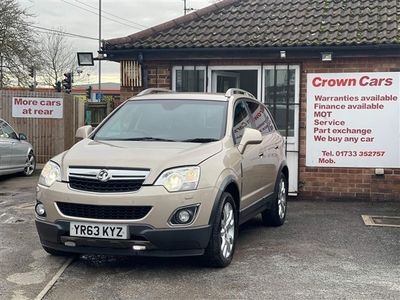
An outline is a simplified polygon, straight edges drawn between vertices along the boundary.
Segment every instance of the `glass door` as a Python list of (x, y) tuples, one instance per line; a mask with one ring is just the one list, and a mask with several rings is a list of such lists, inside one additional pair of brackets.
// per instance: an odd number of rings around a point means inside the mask
[(230, 88), (239, 88), (247, 91), (254, 95), (257, 99), (261, 99), (261, 65), (253, 65), (249, 66), (237, 65), (232, 66), (227, 65), (223, 66), (208, 66), (208, 81), (207, 91), (214, 93), (225, 93)]
[(233, 88), (239, 88), (240, 84), (240, 75), (237, 73), (232, 72), (228, 72), (216, 71), (213, 78), (213, 86), (215, 87), (215, 91), (218, 93), (225, 93), (228, 89)]
[(281, 133), (286, 139), (286, 150), (290, 176), (289, 177), (289, 192), (294, 195), (297, 194), (298, 186), (298, 181), (299, 129), (299, 107), (300, 85), (300, 68), (296, 65), (271, 65), (263, 67), (264, 77), (263, 102), (267, 105), (275, 120), (278, 128)]

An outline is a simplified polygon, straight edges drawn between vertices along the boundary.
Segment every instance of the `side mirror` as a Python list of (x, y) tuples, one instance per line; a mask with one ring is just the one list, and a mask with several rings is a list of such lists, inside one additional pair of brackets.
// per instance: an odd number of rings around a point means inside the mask
[(27, 140), (27, 136), (25, 134), (21, 133), (19, 133), (19, 140), (23, 141)]
[(86, 125), (88, 126), (83, 126), (77, 129), (75, 137), (78, 138), (84, 139), (88, 137), (91, 132), (93, 131), (93, 127), (90, 125)]
[(245, 128), (240, 144), (238, 146), (238, 150), (243, 154), (248, 144), (260, 144), (262, 141), (262, 135), (260, 131), (255, 129), (249, 128)]

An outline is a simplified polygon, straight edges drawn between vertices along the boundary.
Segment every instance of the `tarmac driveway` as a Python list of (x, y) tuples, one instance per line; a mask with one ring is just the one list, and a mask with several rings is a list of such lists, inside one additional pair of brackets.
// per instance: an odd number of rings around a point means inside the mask
[(130, 257), (89, 256), (77, 257), (59, 278), (54, 277), (66, 260), (49, 256), (41, 249), (33, 222), (33, 208), (36, 178), (10, 177), (0, 178), (0, 299), (34, 299), (52, 278), (57, 280), (44, 299), (190, 299), (194, 298), (275, 299), (400, 299), (400, 228), (376, 227), (365, 227), (360, 214), (391, 215), (400, 216), (400, 203), (334, 202), (290, 202), (287, 223), (281, 228), (264, 227), (258, 217), (242, 226), (233, 263), (226, 269), (212, 269), (201, 267), (197, 258), (165, 259)]

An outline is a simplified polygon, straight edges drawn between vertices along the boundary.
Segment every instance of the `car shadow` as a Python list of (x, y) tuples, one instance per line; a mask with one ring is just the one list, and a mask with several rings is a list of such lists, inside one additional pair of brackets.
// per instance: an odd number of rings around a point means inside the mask
[(3, 183), (11, 180), (20, 179), (28, 179), (33, 177), (37, 177), (40, 175), (41, 171), (42, 170), (35, 170), (33, 174), (30, 176), (26, 176), (20, 173), (16, 173), (4, 175), (0, 175), (0, 183)]

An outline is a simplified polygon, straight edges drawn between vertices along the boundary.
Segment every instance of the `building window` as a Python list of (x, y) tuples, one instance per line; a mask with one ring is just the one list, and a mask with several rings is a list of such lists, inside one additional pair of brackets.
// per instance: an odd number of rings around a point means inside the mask
[(205, 75), (206, 71), (206, 67), (202, 66), (174, 66), (173, 69), (173, 90), (179, 92), (206, 92), (206, 77)]

